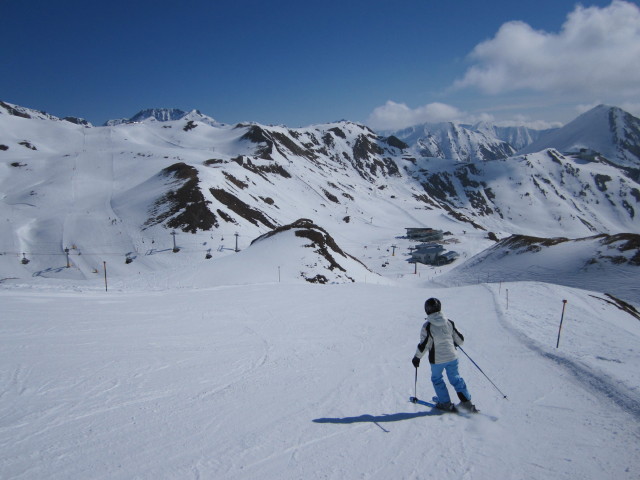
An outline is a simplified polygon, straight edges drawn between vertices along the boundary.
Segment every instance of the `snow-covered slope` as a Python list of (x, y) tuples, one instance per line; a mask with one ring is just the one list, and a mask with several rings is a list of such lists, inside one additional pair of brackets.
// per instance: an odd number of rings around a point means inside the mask
[(415, 156), (452, 159), (463, 162), (494, 160), (509, 157), (515, 153), (516, 149), (505, 141), (498, 138), (495, 131), (485, 128), (475, 128), (471, 126), (447, 122), (434, 124), (430, 123), (407, 128), (402, 130), (387, 133), (398, 138), (408, 145), (408, 152)]
[[(497, 478), (636, 479), (640, 463), (639, 349), (640, 322), (609, 303), (580, 290), (537, 283), (494, 284), (445, 289), (424, 285), (419, 288), (357, 284), (324, 286), (280, 284), (150, 290), (141, 281), (138, 289), (100, 291), (85, 284), (70, 290), (40, 288), (0, 290), (3, 313), (0, 328), (0, 411), (1, 477), (28, 480), (162, 478), (271, 479), (422, 478), (492, 480)], [(464, 349), (509, 399), (505, 400), (462, 353), (459, 368), (482, 414), (469, 418), (447, 414), (407, 402), (410, 395), (430, 399), (433, 394), (428, 366), (419, 367), (416, 391), (411, 360), (422, 324), (424, 299), (432, 294), (440, 298), (446, 312), (465, 336)], [(555, 348), (563, 298), (568, 300), (559, 350)]]
[(586, 153), (596, 152), (602, 155), (612, 162), (623, 167), (640, 168), (640, 120), (622, 109), (605, 105), (599, 105), (580, 116), (560, 129), (545, 134), (537, 141), (524, 148), (520, 153), (527, 153), (536, 152), (546, 148), (554, 148), (562, 152), (572, 152), (577, 153), (582, 150)]
[(487, 282), (535, 281), (554, 284), (558, 284), (611, 294), (625, 301), (640, 304), (640, 234), (619, 234), (617, 235), (600, 235), (572, 240), (563, 237), (549, 239), (515, 235), (501, 241), (439, 278), (440, 281), (453, 285), (472, 284)]
[(414, 161), (407, 171), (422, 184), (429, 199), (436, 200), (438, 205), (446, 207), (471, 224), (499, 232), (519, 233), (536, 236), (555, 236), (560, 234), (578, 238), (586, 233), (611, 232), (639, 232), (640, 198), (640, 184), (607, 162), (590, 161), (577, 157), (565, 156), (554, 150), (533, 153), (491, 162), (473, 162), (453, 167), (446, 161), (425, 160)]
[(537, 140), (542, 136), (556, 129), (538, 130), (523, 126), (498, 126), (485, 122), (481, 122), (474, 125), (473, 129), (483, 132), (488, 136), (492, 136), (510, 144), (516, 151), (523, 149)]

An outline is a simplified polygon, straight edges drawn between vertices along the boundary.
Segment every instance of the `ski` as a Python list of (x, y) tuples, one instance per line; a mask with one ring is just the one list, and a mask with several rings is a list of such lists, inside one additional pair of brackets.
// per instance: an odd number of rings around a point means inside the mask
[(416, 397), (410, 396), (409, 401), (414, 404), (417, 404), (429, 407), (443, 413), (455, 413), (459, 415), (464, 417), (469, 418), (476, 415), (487, 418), (494, 422), (498, 420), (498, 417), (484, 413), (483, 413), (478, 410), (475, 412), (471, 412), (458, 405), (455, 406), (455, 410), (447, 410), (441, 409), (437, 407), (436, 403), (434, 403), (419, 399)]
[(460, 414), (460, 413), (464, 414), (466, 412), (461, 412), (455, 405), (453, 410), (448, 410), (439, 408), (435, 403), (433, 403), (423, 400), (419, 399), (416, 397), (410, 397), (409, 401), (412, 403), (430, 407), (444, 413), (455, 413)]

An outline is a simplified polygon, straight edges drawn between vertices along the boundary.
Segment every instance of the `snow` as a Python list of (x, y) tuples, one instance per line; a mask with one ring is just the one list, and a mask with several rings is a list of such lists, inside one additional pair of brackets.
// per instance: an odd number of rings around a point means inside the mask
[[(321, 286), (275, 283), (271, 284), (101, 292), (97, 285), (0, 290), (3, 312), (0, 338), (2, 361), (0, 381), (0, 477), (5, 478), (401, 478), (555, 478), (566, 479), (637, 478), (639, 452), (638, 349), (640, 322), (579, 290), (536, 283), (497, 284), (441, 289), (358, 284)], [(423, 320), (422, 305), (428, 295), (437, 295), (466, 338), (465, 350), (509, 397), (506, 401), (464, 356), (460, 369), (482, 414), (471, 418), (436, 414), (428, 408), (407, 402), (414, 393), (412, 357)], [(432, 392), (427, 368), (419, 368), (418, 397), (430, 399)], [(568, 300), (559, 350), (555, 346), (562, 299)], [(505, 301), (505, 286), (509, 289), (509, 307)]]
[[(0, 118), (0, 131), (9, 147), (0, 168), (6, 229), (0, 230), (0, 306), (0, 478), (15, 479), (256, 479), (423, 479), (637, 479), (640, 468), (640, 321), (605, 300), (608, 283), (631, 297), (637, 292), (638, 274), (633, 268), (578, 270), (594, 247), (544, 249), (535, 256), (491, 257), (486, 233), (406, 199), (419, 192), (406, 177), (379, 188), (339, 169), (290, 168), (301, 182), (289, 183), (275, 176), (249, 193), (256, 197), (272, 195), (280, 206), (267, 210), (283, 223), (307, 216), (330, 233), (342, 249), (364, 263), (336, 256), (347, 272), (332, 272), (306, 240), (287, 232), (249, 244), (267, 228), (238, 224), (210, 232), (175, 235), (181, 252), (173, 254), (170, 233), (161, 227), (140, 230), (148, 201), (162, 191), (157, 173), (180, 160), (197, 166), (202, 181), (213, 185), (222, 177), (202, 161), (241, 154), (243, 130), (202, 124), (187, 134), (177, 122), (155, 122), (88, 129), (66, 122)], [(470, 417), (442, 414), (407, 401), (414, 393), (413, 355), (424, 318), (423, 303), (430, 295), (441, 299), (444, 311), (465, 335), (464, 349), (509, 399), (505, 399), (465, 355), (460, 355), (461, 371), (482, 414)], [(409, 241), (400, 237), (409, 226), (431, 226), (449, 231), (447, 248), (462, 254), (455, 264), (435, 268), (407, 263)], [(316, 188), (327, 183), (321, 169), (330, 171), (329, 181), (352, 186), (353, 203), (319, 206)], [(426, 363), (418, 370), (417, 397), (429, 400), (433, 392)], [(540, 236), (557, 237), (555, 228), (531, 216), (529, 220)], [(301, 277), (327, 274), (330, 285), (311, 285)], [(556, 345), (563, 300), (567, 300), (559, 349)], [(22, 266), (15, 252), (29, 252), (30, 263)], [(37, 151), (15, 145), (24, 139), (35, 143)], [(70, 247), (71, 268), (66, 268), (65, 247)], [(135, 257), (131, 265), (123, 262), (126, 251)], [(239, 252), (233, 252), (238, 229)], [(496, 230), (511, 228), (506, 220)], [(637, 298), (625, 298), (638, 308)]]

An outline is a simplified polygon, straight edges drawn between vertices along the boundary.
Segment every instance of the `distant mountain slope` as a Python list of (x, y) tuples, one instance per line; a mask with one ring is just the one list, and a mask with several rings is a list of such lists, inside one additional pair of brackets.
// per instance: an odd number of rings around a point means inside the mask
[(464, 162), (495, 160), (509, 157), (515, 153), (516, 149), (505, 141), (497, 137), (495, 131), (490, 131), (486, 127), (480, 130), (471, 126), (452, 123), (442, 123), (432, 124), (428, 123), (388, 133), (398, 138), (408, 145), (408, 151), (415, 156), (423, 157), (444, 158)]
[(595, 236), (571, 240), (562, 237), (554, 238), (541, 238), (519, 235), (510, 236), (438, 279), (450, 285), (474, 284), (480, 282), (494, 282), (533, 281), (564, 285), (589, 290), (609, 293), (626, 301), (637, 303), (640, 296), (640, 234), (627, 234), (609, 235), (602, 234)]
[(197, 121), (214, 126), (220, 126), (219, 122), (208, 116), (203, 114), (198, 110), (194, 110), (187, 112), (174, 108), (154, 108), (152, 109), (144, 109), (137, 113), (129, 119), (116, 119), (105, 122), (104, 126), (114, 126), (127, 123), (137, 123), (147, 121), (169, 122), (178, 120)]
[(87, 121), (81, 118), (71, 117), (66, 117), (62, 119), (59, 118), (42, 111), (32, 109), (12, 104), (2, 101), (0, 101), (0, 114), (5, 114), (21, 118), (60, 121), (68, 121), (68, 122), (88, 127), (92, 125)]
[[(27, 271), (34, 276), (58, 267), (65, 247), (136, 258), (140, 269), (164, 268), (172, 263), (157, 257), (157, 251), (171, 251), (172, 231), (197, 255), (212, 248), (229, 249), (229, 239), (238, 233), (247, 241), (301, 218), (310, 218), (337, 237), (348, 239), (348, 245), (365, 245), (370, 235), (393, 239), (409, 226), (431, 226), (460, 232), (474, 230), (497, 232), (499, 236), (515, 233), (537, 236), (563, 235), (577, 237), (598, 233), (640, 232), (640, 184), (612, 163), (562, 155), (554, 150), (493, 160), (453, 161), (448, 158), (422, 157), (398, 137), (378, 135), (363, 125), (346, 121), (300, 128), (254, 124), (214, 125), (194, 110), (176, 120), (158, 121), (151, 110), (142, 121), (103, 127), (89, 127), (45, 116), (9, 114), (20, 109), (0, 106), (0, 211), (10, 227), (0, 230), (0, 252), (11, 252), (14, 258), (0, 256), (0, 260), (12, 263), (7, 272)], [(96, 269), (95, 258), (85, 253), (76, 262), (84, 276)], [(14, 260), (24, 253), (33, 253), (30, 264), (23, 267)]]
[(438, 205), (487, 228), (535, 235), (535, 231), (560, 232), (570, 236), (581, 236), (579, 232), (638, 232), (638, 219), (640, 215), (640, 185), (606, 162), (586, 162), (578, 158), (562, 155), (553, 149), (542, 152), (519, 156), (492, 162), (473, 162), (452, 167), (448, 162), (429, 160), (416, 161), (408, 170), (422, 185), (429, 198), (435, 200)]
[(536, 141), (523, 149), (518, 153), (532, 153), (548, 148), (554, 148), (564, 153), (569, 152), (578, 153), (582, 150), (600, 153), (610, 161), (622, 167), (640, 168), (640, 119), (619, 108), (605, 105), (599, 105), (578, 117), (560, 129), (549, 132)]
[(556, 129), (538, 130), (522, 126), (512, 126), (508, 127), (502, 126), (497, 126), (486, 122), (482, 122), (473, 126), (474, 129), (508, 143), (517, 151), (526, 147), (536, 141), (542, 136)]

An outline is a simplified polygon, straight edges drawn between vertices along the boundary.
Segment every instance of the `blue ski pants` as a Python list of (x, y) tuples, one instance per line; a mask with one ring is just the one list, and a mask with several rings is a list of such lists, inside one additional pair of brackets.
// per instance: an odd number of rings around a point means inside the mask
[(464, 380), (460, 375), (458, 369), (458, 358), (452, 361), (438, 364), (431, 364), (431, 379), (439, 402), (446, 403), (451, 401), (443, 376), (443, 372), (445, 370), (449, 381), (457, 393), (462, 393), (467, 400), (471, 400), (471, 395), (470, 395)]

